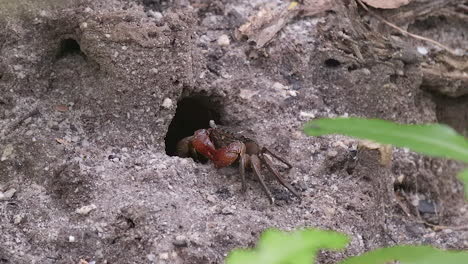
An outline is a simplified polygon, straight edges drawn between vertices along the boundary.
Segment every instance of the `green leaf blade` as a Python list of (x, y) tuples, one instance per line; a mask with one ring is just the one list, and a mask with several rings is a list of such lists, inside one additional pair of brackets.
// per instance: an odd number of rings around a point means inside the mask
[(383, 248), (368, 252), (360, 256), (352, 257), (340, 262), (339, 264), (385, 264), (392, 261), (400, 261), (401, 264), (455, 264), (468, 263), (468, 251), (446, 251), (427, 246), (394, 246), (396, 247)]
[(400, 147), (406, 147), (412, 150), (426, 155), (450, 158), (462, 161), (468, 162), (468, 141), (448, 126), (438, 124), (422, 125), (409, 125), (399, 124), (383, 120), (375, 119), (349, 118), (326, 118), (310, 121), (305, 125), (304, 130), (307, 135), (316, 136), (331, 134), (341, 134), (358, 138), (371, 140), (386, 144), (391, 144)]
[(465, 199), (468, 200), (468, 169), (466, 169), (459, 173), (458, 176), (461, 181), (464, 185), (465, 195)]
[(293, 232), (285, 232), (275, 229), (271, 229), (264, 232), (261, 237), (258, 246), (256, 250), (236, 250), (230, 253), (226, 260), (227, 264), (255, 264), (259, 263), (266, 264), (279, 264), (283, 263), (298, 264), (309, 264), (314, 262), (317, 252), (321, 249), (330, 249), (337, 250), (345, 248), (349, 241), (347, 236), (338, 232), (313, 229), (306, 229)]

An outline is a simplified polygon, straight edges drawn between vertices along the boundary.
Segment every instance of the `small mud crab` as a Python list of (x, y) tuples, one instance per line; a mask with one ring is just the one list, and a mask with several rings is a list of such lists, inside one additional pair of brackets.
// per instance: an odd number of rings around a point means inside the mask
[(288, 162), (265, 147), (261, 147), (253, 140), (240, 135), (236, 135), (227, 131), (217, 127), (211, 120), (209, 129), (200, 129), (194, 132), (194, 135), (181, 139), (176, 146), (176, 154), (180, 157), (191, 157), (197, 160), (202, 156), (212, 161), (216, 168), (226, 167), (237, 162), (239, 163), (239, 171), (241, 178), (242, 192), (246, 191), (245, 169), (249, 168), (253, 170), (254, 174), (259, 181), (265, 193), (268, 197), (271, 203), (274, 203), (274, 199), (269, 189), (264, 182), (261, 172), (262, 164), (275, 176), (276, 180), (289, 190), (293, 194), (301, 200), (299, 193), (284, 179), (280, 175), (277, 170), (274, 169), (272, 160), (270, 156), (285, 164), (289, 169), (293, 167)]

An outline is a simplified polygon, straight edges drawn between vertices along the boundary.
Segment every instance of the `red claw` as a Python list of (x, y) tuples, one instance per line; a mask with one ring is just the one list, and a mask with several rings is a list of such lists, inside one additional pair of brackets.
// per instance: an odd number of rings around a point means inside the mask
[(211, 160), (215, 160), (214, 159), (216, 152), (215, 146), (209, 137), (209, 130), (204, 129), (200, 129), (200, 130), (195, 131), (193, 138), (192, 144), (196, 151), (201, 154), (207, 158)]
[(229, 166), (230, 165), (235, 162), (241, 153), (242, 153), (244, 146), (245, 145), (240, 142), (234, 142), (223, 148), (216, 150), (216, 152), (213, 159), (212, 160), (216, 168), (220, 168)]
[(209, 136), (210, 134), (210, 129), (201, 129), (196, 131), (195, 131), (192, 142), (192, 144), (196, 151), (212, 161), (216, 168), (220, 168), (229, 166), (237, 160), (239, 156), (244, 150), (245, 147), (243, 143), (239, 142), (234, 142), (225, 147), (218, 149), (216, 149), (214, 145)]

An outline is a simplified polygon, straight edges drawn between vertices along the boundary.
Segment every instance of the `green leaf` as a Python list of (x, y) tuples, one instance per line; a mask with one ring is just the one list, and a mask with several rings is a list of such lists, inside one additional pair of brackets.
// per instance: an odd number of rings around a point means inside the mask
[(312, 229), (307, 229), (291, 232), (286, 232), (275, 229), (271, 229), (264, 232), (261, 236), (257, 249), (251, 250), (235, 250), (230, 253), (225, 261), (228, 264), (307, 264), (313, 263), (318, 250), (323, 249), (343, 249), (348, 244), (348, 239), (346, 235), (337, 232)]
[(464, 170), (458, 174), (458, 176), (464, 185), (465, 195), (465, 199), (467, 199), (468, 201), (468, 169), (466, 170)]
[(375, 250), (356, 257), (349, 258), (339, 263), (340, 264), (385, 264), (395, 260), (402, 264), (457, 264), (468, 263), (468, 251), (445, 251), (427, 246), (396, 246), (394, 247), (384, 248)]
[(332, 134), (341, 134), (364, 139), (368, 139), (386, 144), (390, 144), (401, 147), (406, 147), (414, 151), (431, 156), (444, 157), (462, 161), (468, 162), (468, 141), (462, 136), (458, 134), (451, 128), (447, 126), (438, 124), (420, 125), (405, 125), (377, 119), (347, 118), (335, 118), (329, 119), (325, 118), (311, 121), (306, 124), (304, 128), (306, 134), (313, 136)]

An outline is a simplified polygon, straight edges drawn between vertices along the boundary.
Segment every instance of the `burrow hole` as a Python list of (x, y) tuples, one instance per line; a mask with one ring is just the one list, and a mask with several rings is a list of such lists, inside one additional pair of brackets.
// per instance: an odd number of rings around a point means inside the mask
[(63, 39), (60, 43), (60, 46), (56, 56), (57, 59), (59, 59), (69, 55), (80, 55), (84, 56), (84, 53), (82, 52), (79, 44), (75, 39), (71, 38), (65, 38), (67, 39)]
[(340, 66), (341, 64), (341, 62), (335, 59), (331, 58), (330, 58), (326, 60), (325, 59), (324, 63), (326, 67), (331, 68), (336, 68)]
[(165, 139), (165, 146), (166, 154), (170, 156), (176, 156), (176, 146), (177, 142), (184, 138), (192, 135), (196, 130), (204, 128), (209, 128), (209, 121), (214, 120), (216, 124), (222, 124), (221, 119), (221, 115), (222, 109), (220, 101), (216, 97), (208, 96), (197, 95), (185, 97), (178, 102), (177, 106), (176, 113), (169, 126)]

